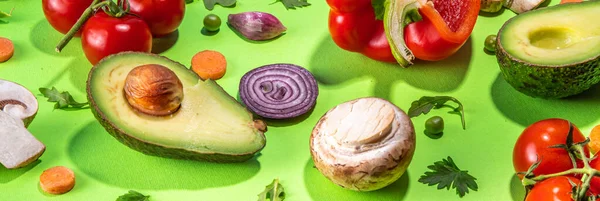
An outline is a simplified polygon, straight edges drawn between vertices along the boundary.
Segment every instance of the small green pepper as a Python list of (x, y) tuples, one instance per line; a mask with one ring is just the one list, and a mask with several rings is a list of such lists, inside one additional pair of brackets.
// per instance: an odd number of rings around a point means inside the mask
[(430, 118), (425, 122), (425, 132), (431, 134), (440, 134), (443, 132), (444, 128), (444, 123), (443, 119), (439, 116), (434, 116)]
[(214, 14), (209, 14), (204, 18), (203, 22), (204, 24), (204, 28), (208, 31), (215, 32), (213, 31), (218, 31), (221, 25), (221, 18)]

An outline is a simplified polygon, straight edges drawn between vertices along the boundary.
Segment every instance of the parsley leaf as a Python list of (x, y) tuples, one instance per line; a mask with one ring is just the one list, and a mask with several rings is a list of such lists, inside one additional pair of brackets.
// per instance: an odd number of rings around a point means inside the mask
[[(7, 18), (12, 16), (12, 13), (14, 9), (14, 7), (10, 10), (11, 11), (7, 13), (5, 12), (0, 10), (0, 18)], [(1, 19), (0, 20), (0, 24), (7, 24), (8, 22), (7, 20)]]
[(119, 196), (116, 200), (117, 201), (149, 201), (149, 196), (144, 195), (138, 192), (131, 190), (129, 192), (123, 195)]
[(213, 10), (216, 4), (218, 4), (224, 7), (231, 7), (235, 6), (236, 2), (236, 0), (203, 0), (205, 8), (209, 10)]
[[(463, 129), (466, 129), (464, 113), (463, 105), (456, 98), (448, 96), (437, 96), (433, 97), (427, 96), (423, 96), (419, 100), (412, 102), (411, 106), (408, 111), (408, 116), (412, 118), (420, 115), (429, 113), (431, 109), (439, 109), (443, 107), (449, 107), (454, 109), (448, 113), (461, 115), (461, 120)], [(458, 104), (457, 108), (445, 104), (449, 101), (454, 102)]]
[(372, 0), (371, 3), (375, 13), (377, 21), (378, 20), (382, 20), (384, 19), (385, 11), (385, 4), (384, 6), (385, 0)]
[(47, 102), (56, 102), (55, 106), (54, 104), (54, 109), (62, 109), (69, 108), (69, 106), (72, 108), (77, 108), (81, 109), (88, 105), (90, 103), (84, 102), (86, 103), (80, 103), (74, 100), (74, 98), (67, 92), (66, 91), (60, 92), (54, 87), (51, 88), (53, 89), (43, 88), (39, 88), (39, 90), (43, 95), (43, 96), (48, 98)]
[(268, 201), (266, 200), (273, 201), (283, 201), (285, 198), (285, 194), (283, 186), (280, 184), (278, 179), (274, 179), (273, 182), (265, 187), (265, 190), (258, 195), (258, 201)]
[(469, 193), (469, 189), (476, 191), (478, 190), (478, 186), (476, 182), (476, 178), (468, 174), (468, 171), (460, 170), (457, 166), (453, 161), (451, 157), (447, 157), (447, 159), (442, 159), (442, 161), (438, 161), (431, 165), (427, 167), (434, 172), (426, 172), (420, 177), (418, 181), (429, 186), (437, 185), (437, 189), (441, 189), (443, 188), (450, 189), (450, 187), (455, 188), (457, 193), (459, 197), (463, 197), (467, 193)]
[(273, 3), (282, 2), (286, 9), (296, 9), (296, 7), (305, 7), (311, 5), (311, 4), (306, 1), (308, 0), (277, 0)]

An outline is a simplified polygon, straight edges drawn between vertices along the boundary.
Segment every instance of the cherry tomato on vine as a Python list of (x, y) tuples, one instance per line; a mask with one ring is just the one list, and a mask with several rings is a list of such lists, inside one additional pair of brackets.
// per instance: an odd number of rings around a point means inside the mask
[(140, 16), (148, 25), (153, 35), (157, 37), (166, 35), (176, 30), (177, 30), (183, 19), (185, 11), (185, 0), (129, 0), (130, 9), (130, 13)]
[[(531, 191), (527, 195), (525, 201), (572, 201), (572, 186), (569, 180), (575, 184), (579, 186), (583, 183), (580, 180), (574, 177), (566, 176), (558, 176), (556, 177), (552, 177), (535, 184)], [(592, 189), (588, 190), (588, 195), (592, 195), (594, 192)]]
[[(91, 5), (93, 0), (42, 0), (42, 6), (45, 17), (53, 28), (63, 34), (65, 34), (69, 31), (79, 18), (85, 10)], [(76, 36), (80, 36), (82, 31), (78, 31)]]
[(103, 12), (99, 11), (87, 21), (83, 28), (82, 37), (82, 44), (83, 50), (88, 60), (94, 65), (103, 58), (109, 55), (125, 51), (150, 52), (152, 47), (152, 36), (149, 28), (143, 20), (133, 15), (126, 15), (120, 18), (112, 17)]
[[(590, 189), (591, 189), (595, 192), (600, 192), (600, 177), (596, 176), (593, 178), (592, 179), (590, 185)], [(591, 167), (597, 170), (600, 170), (600, 160), (598, 157), (594, 159), (589, 163)]]
[[(526, 172), (539, 158), (541, 161), (540, 165), (532, 172), (536, 175), (555, 173), (568, 170), (573, 168), (571, 160), (567, 151), (561, 148), (550, 148), (550, 146), (561, 144), (565, 144), (569, 130), (569, 121), (555, 118), (542, 120), (535, 123), (526, 128), (519, 137), (515, 145), (513, 152), (513, 164), (516, 172)], [(585, 138), (577, 127), (573, 125), (574, 129), (573, 134), (573, 139), (575, 143), (585, 141)], [(583, 148), (588, 156), (589, 150), (587, 145)], [(583, 163), (578, 159), (577, 166), (582, 167)]]

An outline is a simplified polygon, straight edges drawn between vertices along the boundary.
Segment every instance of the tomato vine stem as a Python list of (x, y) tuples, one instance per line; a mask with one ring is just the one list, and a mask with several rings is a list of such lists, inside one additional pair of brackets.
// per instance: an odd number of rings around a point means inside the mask
[(74, 36), (83, 26), (88, 19), (92, 17), (95, 12), (99, 9), (101, 9), (110, 16), (118, 18), (122, 17), (128, 13), (130, 9), (129, 0), (118, 0), (118, 3), (114, 3), (113, 0), (109, 0), (105, 1), (101, 0), (93, 0), (90, 6), (85, 10), (81, 16), (69, 31), (65, 35), (58, 44), (55, 49), (56, 52), (60, 53), (62, 50), (69, 42)]

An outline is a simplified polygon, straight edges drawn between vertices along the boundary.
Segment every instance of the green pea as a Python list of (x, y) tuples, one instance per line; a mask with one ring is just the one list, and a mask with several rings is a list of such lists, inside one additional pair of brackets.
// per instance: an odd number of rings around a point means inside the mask
[(444, 123), (443, 119), (439, 116), (434, 116), (430, 118), (425, 122), (425, 132), (432, 134), (440, 134), (443, 132), (444, 128)]
[(204, 27), (207, 31), (218, 31), (221, 25), (221, 18), (214, 14), (209, 14), (203, 19)]
[(484, 45), (485, 50), (490, 51), (488, 52), (494, 53), (496, 50), (496, 42), (497, 38), (496, 35), (490, 35), (486, 37)]

